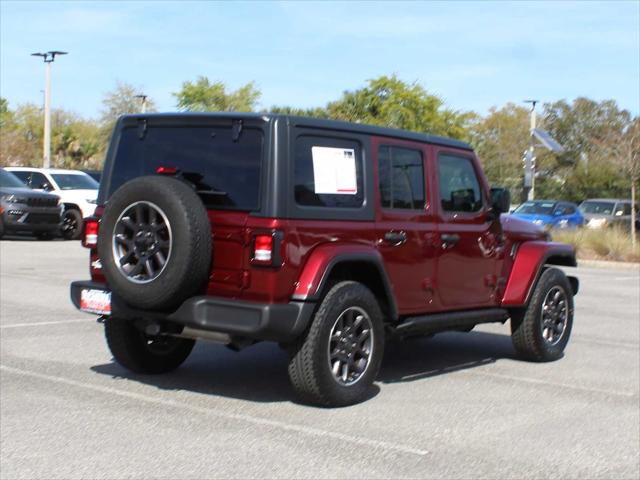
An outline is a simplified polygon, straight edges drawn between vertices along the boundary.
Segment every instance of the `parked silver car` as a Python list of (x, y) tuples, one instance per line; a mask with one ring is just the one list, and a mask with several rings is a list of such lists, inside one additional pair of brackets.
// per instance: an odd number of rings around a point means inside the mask
[[(585, 219), (585, 227), (594, 229), (598, 229), (613, 226), (623, 226), (629, 229), (631, 221), (631, 201), (623, 199), (587, 199), (579, 207)], [(640, 222), (636, 221), (636, 227), (640, 226)], [(637, 206), (635, 211), (638, 212)]]
[(58, 196), (43, 192), (34, 191), (28, 188), (14, 175), (0, 167), (0, 239), (4, 234), (15, 232), (29, 232), (35, 234), (38, 238), (47, 239), (59, 234), (62, 220), (62, 213), (63, 209)]

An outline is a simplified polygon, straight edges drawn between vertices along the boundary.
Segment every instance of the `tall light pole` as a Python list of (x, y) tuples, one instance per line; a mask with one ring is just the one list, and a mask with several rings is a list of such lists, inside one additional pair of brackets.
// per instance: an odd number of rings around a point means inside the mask
[[(524, 178), (524, 192), (526, 195), (526, 200), (533, 200), (535, 197), (535, 162), (536, 158), (533, 150), (537, 147), (542, 147), (552, 152), (557, 155), (562, 153), (564, 149), (548, 132), (536, 126), (536, 114), (535, 107), (539, 100), (524, 100), (523, 102), (532, 104), (530, 119), (530, 147), (525, 151), (524, 160), (524, 167), (525, 171)], [(541, 143), (536, 144), (537, 140)]]
[(68, 52), (58, 51), (50, 51), (43, 53), (38, 52), (30, 54), (33, 56), (42, 57), (46, 67), (45, 99), (44, 106), (44, 129), (43, 152), (43, 168), (50, 168), (51, 146), (51, 80), (51, 65), (54, 61), (56, 56), (61, 55), (66, 55)]
[(146, 107), (147, 103), (146, 100), (148, 97), (147, 95), (143, 94), (138, 94), (140, 95), (135, 95), (135, 98), (139, 98), (141, 101), (141, 113), (146, 113)]
[(536, 127), (536, 114), (535, 107), (539, 100), (524, 100), (525, 103), (531, 103), (530, 124), (530, 145), (528, 149), (525, 153), (524, 166), (525, 173), (524, 174), (524, 189), (528, 200), (533, 200), (535, 197), (535, 155), (534, 157), (535, 139), (534, 134)]

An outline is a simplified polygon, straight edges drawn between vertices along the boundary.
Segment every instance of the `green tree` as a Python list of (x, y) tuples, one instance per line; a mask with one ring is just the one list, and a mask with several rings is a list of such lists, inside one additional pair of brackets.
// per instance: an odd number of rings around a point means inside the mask
[(12, 112), (9, 110), (9, 106), (8, 101), (4, 98), (0, 97), (0, 128), (3, 128), (7, 123), (11, 121)]
[(640, 183), (640, 117), (635, 117), (620, 128), (613, 128), (601, 146), (614, 157), (613, 167), (620, 170), (624, 177), (624, 189), (630, 192), (632, 203), (632, 215), (631, 228), (632, 238), (634, 249), (636, 244), (636, 233), (635, 222), (638, 213), (636, 210), (637, 190)]
[(542, 120), (543, 127), (556, 139), (562, 144), (564, 151), (558, 158), (560, 165), (576, 166), (585, 157), (589, 160), (603, 156), (601, 145), (609, 135), (611, 131), (619, 131), (630, 122), (631, 116), (627, 110), (620, 109), (614, 100), (606, 100), (599, 102), (583, 97), (578, 97), (570, 104), (563, 100), (544, 105)]
[(529, 116), (528, 109), (509, 103), (500, 109), (493, 106), (486, 117), (479, 117), (470, 126), (471, 141), (482, 164), (485, 172), (491, 184), (503, 186), (509, 188), (514, 199), (519, 198), (522, 192), (523, 176), (523, 153), (530, 143)]
[(40, 165), (42, 162), (42, 143), (43, 121), (42, 111), (38, 106), (31, 104), (18, 105), (14, 111), (9, 109), (8, 103), (4, 103), (5, 110), (2, 114), (2, 125), (0, 129), (0, 166)]
[(579, 201), (596, 196), (617, 196), (624, 195), (624, 177), (619, 168), (612, 167), (615, 163), (615, 156), (612, 150), (606, 147), (606, 143), (612, 132), (620, 132), (630, 122), (631, 116), (627, 110), (620, 109), (614, 100), (606, 100), (599, 102), (580, 96), (570, 103), (564, 100), (545, 105), (541, 120), (542, 126), (564, 147), (564, 152), (557, 156), (540, 149), (536, 152), (536, 167), (540, 176), (536, 178), (536, 196), (540, 198), (545, 197), (558, 197)]
[[(142, 87), (137, 87), (125, 82), (117, 81), (114, 89), (105, 93), (102, 102), (102, 108), (100, 120), (100, 129), (98, 141), (100, 151), (106, 152), (110, 137), (116, 122), (119, 117), (126, 114), (133, 114), (142, 112), (143, 107), (142, 100), (139, 96), (142, 95)], [(145, 98), (145, 112), (156, 112), (156, 107), (155, 102), (150, 97)]]
[(379, 77), (368, 81), (365, 87), (352, 91), (346, 91), (339, 100), (329, 103), (326, 109), (329, 118), (384, 126), (447, 136), (460, 139), (468, 139), (467, 125), (473, 116), (468, 113), (461, 113), (444, 107), (444, 103), (439, 97), (430, 94), (418, 83), (406, 83), (393, 75)]
[(305, 109), (286, 106), (273, 106), (268, 110), (264, 111), (270, 113), (287, 115), (307, 117), (320, 118), (328, 119), (329, 115), (326, 109), (322, 107), (317, 107)]
[[(101, 161), (101, 145), (99, 135), (99, 125), (94, 121), (84, 119), (73, 113), (60, 109), (54, 109), (52, 113), (52, 167), (79, 168), (98, 167)], [(38, 106), (31, 104), (22, 104), (12, 111), (7, 106), (7, 110), (3, 114), (3, 123), (0, 129), (1, 136), (0, 143), (0, 164), (6, 166), (10, 165), (41, 166), (42, 162), (43, 118), (43, 112)]]
[[(142, 94), (142, 88), (134, 86), (125, 82), (117, 81), (114, 89), (104, 94), (102, 102), (103, 107), (101, 113), (101, 123), (104, 125), (113, 125), (120, 115), (139, 113), (142, 111), (142, 99), (138, 97)], [(145, 100), (145, 111), (152, 112), (156, 111), (155, 101), (148, 97)]]
[(254, 111), (261, 96), (261, 92), (256, 87), (254, 82), (250, 82), (234, 91), (228, 92), (224, 83), (219, 81), (211, 82), (206, 76), (199, 76), (195, 82), (187, 81), (183, 83), (180, 91), (173, 93), (177, 101), (177, 106), (180, 110), (187, 111), (203, 112), (216, 111), (228, 111), (249, 112)]
[(84, 119), (75, 114), (62, 110), (54, 110), (52, 117), (53, 122), (52, 137), (52, 147), (54, 158), (54, 163), (57, 167), (70, 168), (96, 168), (100, 166), (105, 147), (101, 139), (101, 128), (96, 122)]

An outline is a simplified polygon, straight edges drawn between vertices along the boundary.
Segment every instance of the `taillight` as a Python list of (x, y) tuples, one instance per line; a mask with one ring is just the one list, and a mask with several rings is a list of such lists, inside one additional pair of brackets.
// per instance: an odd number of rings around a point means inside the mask
[(98, 238), (99, 223), (98, 219), (94, 218), (86, 218), (84, 224), (84, 233), (82, 241), (82, 245), (87, 248), (94, 248), (97, 246)]
[(282, 231), (275, 231), (270, 233), (261, 233), (254, 235), (252, 243), (251, 263), (255, 265), (270, 266), (281, 266), (281, 253), (280, 253), (283, 236)]
[(273, 248), (273, 236), (270, 234), (261, 234), (255, 236), (254, 241), (254, 246), (252, 262), (256, 263), (265, 264), (272, 264)]

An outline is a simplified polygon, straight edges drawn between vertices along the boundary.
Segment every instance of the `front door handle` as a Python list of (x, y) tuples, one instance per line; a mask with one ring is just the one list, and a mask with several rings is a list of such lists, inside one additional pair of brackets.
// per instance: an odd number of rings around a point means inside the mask
[(406, 232), (402, 231), (389, 231), (384, 234), (384, 241), (394, 246), (398, 246), (406, 242), (407, 238)]
[(452, 247), (458, 243), (461, 237), (457, 234), (441, 234), (442, 248), (444, 249)]

